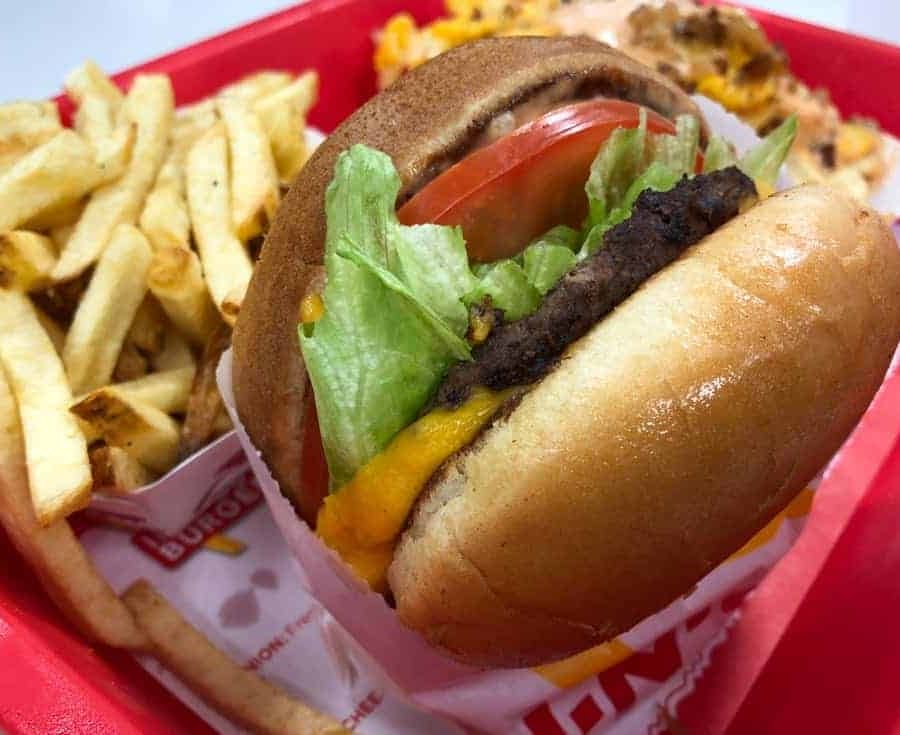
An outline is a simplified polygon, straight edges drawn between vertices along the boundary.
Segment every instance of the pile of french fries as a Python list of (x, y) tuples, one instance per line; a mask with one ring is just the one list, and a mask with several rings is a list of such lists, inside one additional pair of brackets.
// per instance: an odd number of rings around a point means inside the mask
[(228, 86), (214, 96), (176, 112), (171, 84), (166, 75), (138, 75), (125, 95), (97, 66), (89, 61), (68, 75), (64, 88), (76, 105), (73, 129), (64, 128), (53, 102), (21, 102), (0, 106), (0, 358), (16, 398), (24, 431), (30, 491), (38, 518), (46, 526), (88, 503), (91, 491), (127, 493), (147, 484), (230, 428), (212, 375), (225, 346), (252, 272), (251, 250), (274, 214), (283, 190), (306, 161), (305, 117), (317, 94), (316, 73), (260, 72)]
[[(121, 599), (98, 574), (65, 518), (89, 503), (92, 492), (128, 493), (148, 484), (230, 428), (213, 376), (252, 274), (253, 256), (285, 189), (307, 159), (305, 118), (317, 95), (317, 74), (263, 71), (229, 85), (210, 98), (176, 111), (171, 81), (163, 74), (137, 75), (125, 94), (90, 61), (67, 76), (64, 89), (76, 105), (73, 128), (64, 127), (54, 102), (17, 102), (0, 106), (0, 522), (61, 609), (90, 638), (113, 646), (153, 652), (213, 702), (232, 702), (228, 712), (253, 730), (268, 732), (320, 732), (326, 720), (244, 672), (218, 652), (145, 585)], [(202, 662), (215, 660), (219, 673), (211, 678)], [(253, 705), (243, 706), (247, 696), (234, 688), (256, 692)]]

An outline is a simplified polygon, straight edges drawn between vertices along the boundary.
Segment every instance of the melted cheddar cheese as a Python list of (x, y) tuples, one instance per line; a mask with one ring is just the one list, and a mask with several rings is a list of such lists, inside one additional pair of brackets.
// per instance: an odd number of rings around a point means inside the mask
[(317, 534), (332, 548), (376, 591), (385, 591), (386, 573), (392, 557), (394, 545), (416, 500), (430, 477), (447, 458), (473, 440), (477, 434), (509, 395), (510, 391), (495, 393), (480, 388), (465, 404), (456, 410), (440, 409), (433, 410), (399, 433), (385, 449), (361, 468), (350, 482), (326, 498), (317, 518)]

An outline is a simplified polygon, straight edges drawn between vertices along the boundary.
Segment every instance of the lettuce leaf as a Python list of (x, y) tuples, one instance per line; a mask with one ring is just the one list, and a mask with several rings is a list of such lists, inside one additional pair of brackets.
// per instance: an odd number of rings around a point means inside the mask
[(550, 230), (531, 244), (523, 253), (523, 268), (527, 279), (542, 296), (554, 287), (563, 275), (572, 269), (578, 263), (575, 251), (579, 244), (580, 232), (566, 226), (559, 226)]
[(467, 304), (483, 303), (489, 296), (492, 307), (503, 310), (506, 321), (514, 321), (534, 312), (540, 305), (542, 295), (529, 280), (523, 268), (512, 258), (497, 263), (487, 270), (476, 287), (464, 298)]
[(703, 173), (707, 173), (723, 169), (735, 164), (737, 160), (735, 152), (731, 144), (721, 136), (717, 135), (713, 135), (709, 140), (704, 155), (704, 160)]
[(589, 203), (589, 214), (579, 258), (588, 257), (600, 248), (606, 231), (630, 217), (634, 203), (641, 192), (648, 189), (663, 191), (670, 189), (685, 175), (693, 175), (699, 142), (699, 123), (693, 116), (683, 115), (677, 118), (675, 135), (649, 133), (647, 129), (646, 112), (642, 109), (638, 128), (616, 130), (605, 142), (591, 166), (591, 173), (585, 188)]
[(789, 115), (782, 123), (742, 156), (737, 165), (746, 175), (770, 189), (774, 189), (778, 179), (780, 169), (786, 158), (796, 136), (798, 125), (796, 115)]
[(339, 156), (335, 177), (326, 193), (327, 232), (325, 254), (327, 281), (323, 296), (326, 311), (320, 320), (299, 330), (300, 345), (315, 394), (316, 405), (333, 487), (339, 487), (351, 479), (356, 470), (380, 451), (398, 431), (413, 421), (431, 396), (451, 363), (469, 357), (465, 334), (466, 308), (459, 301), (474, 285), (461, 235), (456, 228), (430, 226), (407, 228), (396, 222), (395, 201), (401, 183), (389, 156), (366, 147), (355, 146)]

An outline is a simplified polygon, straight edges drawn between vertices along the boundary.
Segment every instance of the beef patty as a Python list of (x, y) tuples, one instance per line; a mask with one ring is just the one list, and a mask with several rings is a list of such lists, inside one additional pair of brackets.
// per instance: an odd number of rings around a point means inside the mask
[(743, 204), (757, 195), (753, 181), (734, 166), (714, 172), (683, 179), (668, 192), (644, 191), (636, 200), (631, 217), (606, 233), (600, 250), (577, 265), (546, 296), (539, 310), (530, 316), (495, 328), (484, 343), (473, 349), (473, 361), (455, 364), (438, 390), (436, 404), (456, 407), (463, 403), (475, 385), (497, 390), (533, 383), (553, 368), (566, 347), (587, 333), (591, 327), (630, 295), (648, 278), (674, 260), (688, 247), (698, 242), (738, 214)]

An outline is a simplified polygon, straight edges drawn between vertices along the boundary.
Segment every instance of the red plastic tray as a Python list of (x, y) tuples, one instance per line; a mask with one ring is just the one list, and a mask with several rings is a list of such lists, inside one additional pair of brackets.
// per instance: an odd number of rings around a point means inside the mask
[[(684, 719), (694, 733), (732, 733), (829, 732), (900, 732), (900, 699), (895, 692), (900, 676), (900, 634), (889, 635), (900, 618), (900, 535), (896, 531), (900, 508), (900, 437), (888, 450), (856, 445), (857, 460), (877, 456), (863, 476), (835, 478), (857, 501), (837, 541), (825, 549), (808, 533), (749, 602), (730, 642), (721, 649), (696, 695), (684, 706)], [(211, 729), (160, 687), (128, 654), (86, 644), (53, 607), (0, 532), (0, 729), (12, 735), (99, 733), (207, 733)], [(375, 91), (370, 33), (394, 13), (405, 9), (423, 23), (442, 14), (442, 0), (312, 0), (300, 5), (116, 75), (123, 86), (139, 71), (163, 71), (171, 75), (179, 104), (190, 102), (257, 68), (317, 69), (321, 79), (321, 101), (311, 114), (311, 123), (329, 131)], [(893, 92), (900, 79), (900, 48), (763, 13), (755, 13), (769, 35), (787, 49), (796, 73), (810, 84), (827, 86), (843, 113), (870, 116), (900, 136), (900, 96)], [(881, 396), (877, 421), (893, 423), (900, 414), (900, 382), (897, 378)], [(779, 606), (781, 618), (771, 616), (771, 601), (787, 598), (794, 604)], [(885, 626), (855, 626), (860, 620), (882, 620)], [(742, 648), (742, 641), (752, 639), (757, 650)], [(768, 643), (759, 651), (760, 634)]]

